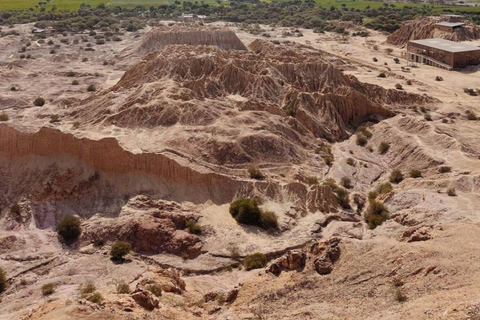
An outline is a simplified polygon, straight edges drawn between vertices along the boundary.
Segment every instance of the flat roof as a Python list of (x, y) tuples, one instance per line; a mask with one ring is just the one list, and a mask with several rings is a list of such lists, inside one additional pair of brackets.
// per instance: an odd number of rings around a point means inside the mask
[(434, 24), (437, 25), (451, 27), (456, 27), (460, 26), (465, 25), (465, 23), (459, 22), (441, 22)]
[(439, 38), (431, 38), (433, 39), (411, 40), (408, 42), (412, 43), (417, 44), (438, 49), (449, 52), (458, 52), (473, 51), (480, 50), (480, 47), (464, 43), (447, 40)]
[(465, 17), (462, 15), (448, 14), (442, 14), (442, 16), (447, 17)]

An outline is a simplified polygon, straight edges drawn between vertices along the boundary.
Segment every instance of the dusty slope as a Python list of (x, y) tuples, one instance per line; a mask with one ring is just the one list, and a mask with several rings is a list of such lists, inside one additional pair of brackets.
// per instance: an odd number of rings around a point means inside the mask
[(435, 29), (435, 24), (442, 21), (446, 21), (446, 18), (432, 17), (427, 17), (416, 20), (408, 21), (402, 25), (402, 27), (387, 37), (387, 43), (394, 45), (405, 45), (409, 40), (413, 40), (433, 38), (441, 38), (453, 41), (459, 41), (474, 40), (480, 38), (480, 31), (475, 24), (470, 23), (467, 21), (465, 27), (456, 29), (452, 32), (447, 32)]

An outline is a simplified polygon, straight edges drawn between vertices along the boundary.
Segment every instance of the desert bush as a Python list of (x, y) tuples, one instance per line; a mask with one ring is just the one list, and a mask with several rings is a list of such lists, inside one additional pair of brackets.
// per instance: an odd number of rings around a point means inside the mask
[(368, 193), (368, 199), (369, 201), (374, 200), (377, 198), (378, 194), (378, 192), (376, 191), (372, 191)]
[(393, 53), (394, 50), (391, 48), (386, 48), (385, 51), (386, 54), (390, 54)]
[(401, 288), (396, 288), (395, 293), (395, 300), (398, 302), (402, 303), (406, 301), (407, 301), (407, 297), (403, 292)]
[(189, 233), (194, 234), (200, 234), (202, 233), (202, 229), (200, 225), (194, 219), (190, 219), (186, 221), (186, 226), (188, 230)]
[(6, 288), (7, 282), (6, 275), (3, 269), (1, 267), (0, 269), (0, 293), (2, 293)]
[(103, 64), (104, 66), (108, 65), (108, 61), (104, 61)]
[(424, 115), (424, 119), (427, 121), (432, 121), (432, 118), (430, 114), (429, 113), (425, 113)]
[(96, 290), (96, 286), (90, 281), (88, 281), (81, 286), (79, 292), (80, 290), (80, 298), (84, 298), (90, 294), (94, 293)]
[(356, 143), (357, 145), (361, 146), (365, 146), (367, 144), (368, 140), (368, 139), (365, 135), (361, 134), (357, 134)]
[(96, 36), (96, 32), (92, 30), (92, 31), (89, 32), (89, 36)]
[(93, 293), (87, 297), (86, 296), (86, 300), (87, 300), (93, 303), (98, 304), (99, 304), (104, 301), (104, 299), (102, 295), (98, 292), (95, 292)]
[(456, 190), (453, 188), (449, 188), (447, 191), (447, 195), (450, 196), (456, 196)]
[(332, 191), (337, 195), (337, 199), (341, 207), (345, 209), (349, 209), (351, 207), (350, 204), (349, 194), (347, 190), (343, 188), (339, 187)]
[(373, 62), (378, 62), (378, 59), (374, 57), (373, 60)]
[(160, 297), (162, 294), (162, 287), (158, 284), (150, 284), (145, 287), (145, 288), (153, 294), (158, 297)]
[(387, 207), (382, 203), (375, 200), (370, 200), (369, 202), (369, 206), (367, 209), (365, 216), (365, 220), (367, 223), (370, 229), (374, 229), (378, 226), (380, 225), (389, 218), (389, 211)]
[(400, 183), (404, 178), (402, 173), (399, 169), (395, 169), (391, 174), (389, 178), (389, 181), (396, 184)]
[(68, 77), (74, 77), (76, 75), (74, 71), (69, 71), (67, 72), (66, 72), (65, 76)]
[(408, 85), (412, 85), (413, 83), (413, 81), (409, 79), (406, 81), (407, 86)]
[(53, 294), (55, 290), (54, 289), (54, 283), (49, 283), (42, 286), (42, 294), (43, 296), (47, 296)]
[(442, 123), (448, 123), (448, 119), (447, 118), (443, 118), (442, 121)]
[(403, 86), (401, 84), (397, 83), (396, 85), (395, 83), (395, 88), (398, 90), (403, 90)]
[(265, 267), (267, 263), (267, 259), (265, 255), (262, 253), (257, 253), (259, 252), (248, 255), (247, 255), (244, 260), (244, 264), (245, 268), (247, 271), (251, 270)]
[(468, 112), (467, 115), (467, 119), (470, 120), (477, 120), (477, 117), (475, 113), (473, 112)]
[(105, 44), (105, 40), (103, 39), (97, 39), (96, 42), (97, 45), (101, 45)]
[(275, 213), (271, 211), (265, 211), (261, 210), (261, 222), (262, 228), (267, 229), (274, 229), (278, 228), (278, 221), (277, 217)]
[(248, 173), (250, 177), (250, 178), (258, 180), (263, 180), (265, 178), (261, 171), (257, 168), (255, 167), (251, 167), (249, 168), (248, 169)]
[(294, 117), (296, 116), (296, 111), (293, 109), (287, 109), (285, 112), (287, 116)]
[(243, 224), (254, 225), (259, 225), (261, 217), (261, 211), (259, 207), (256, 199), (243, 198), (245, 199), (239, 199), (232, 202), (230, 206), (229, 211), (233, 218), (238, 222)]
[(73, 80), (71, 84), (74, 85), (79, 85), (79, 81), (77, 80)]
[(357, 133), (361, 133), (363, 135), (368, 139), (370, 139), (373, 135), (371, 131), (369, 131), (367, 127), (363, 125), (361, 126), (357, 129)]
[(5, 113), (1, 113), (3, 114), (0, 114), (0, 121), (7, 121), (9, 120), (9, 116)]
[(37, 97), (34, 101), (34, 105), (37, 106), (43, 106), (45, 103), (45, 99), (41, 97)]
[(422, 107), (421, 105), (420, 110), (422, 113), (426, 113), (427, 111), (427, 110), (423, 105)]
[(65, 244), (69, 245), (76, 242), (82, 231), (81, 228), (79, 219), (69, 215), (65, 215), (61, 217), (57, 226), (57, 233)]
[(131, 291), (129, 286), (128, 284), (124, 282), (121, 282), (117, 285), (116, 290), (118, 294), (130, 294)]
[(389, 151), (390, 145), (386, 142), (381, 142), (378, 148), (378, 152), (382, 155)]
[(96, 91), (96, 89), (95, 85), (92, 84), (88, 86), (87, 89), (88, 92), (92, 92)]
[(340, 182), (341, 185), (347, 189), (349, 189), (353, 188), (352, 182), (350, 178), (346, 177), (343, 177)]
[(60, 122), (60, 116), (56, 114), (50, 116), (50, 121), (48, 122), (52, 123), (55, 123)]
[(440, 76), (436, 76), (435, 79), (435, 81), (443, 81), (443, 78)]
[(355, 166), (355, 160), (352, 158), (347, 158), (346, 163), (351, 166)]
[(305, 178), (305, 182), (309, 185), (314, 185), (318, 184), (318, 179), (316, 177), (312, 176)]
[(265, 229), (269, 229), (278, 225), (277, 220), (275, 213), (261, 210), (258, 206), (258, 203), (256, 199), (244, 198), (233, 201), (230, 206), (229, 211), (232, 216), (238, 223), (250, 225), (255, 225), (261, 227)]
[(386, 78), (386, 74), (384, 72), (380, 72), (382, 73), (379, 73), (377, 77), (382, 78)]
[(395, 58), (393, 59), (396, 64), (400, 64), (400, 60), (397, 58)]
[(438, 170), (439, 173), (446, 173), (451, 172), (451, 167), (447, 166), (441, 166)]
[(121, 38), (117, 36), (113, 36), (112, 40), (116, 42), (119, 42), (123, 40)]
[(131, 244), (127, 242), (123, 241), (116, 241), (112, 246), (110, 251), (110, 255), (112, 260), (119, 261), (123, 260), (124, 256), (125, 256), (130, 252), (131, 248)]
[(322, 158), (327, 166), (332, 166), (333, 164), (333, 157), (331, 156), (323, 156)]
[(421, 171), (414, 169), (412, 169), (409, 174), (410, 177), (413, 178), (418, 178), (422, 177)]
[(377, 186), (376, 190), (377, 194), (385, 194), (391, 192), (393, 189), (393, 187), (388, 181)]

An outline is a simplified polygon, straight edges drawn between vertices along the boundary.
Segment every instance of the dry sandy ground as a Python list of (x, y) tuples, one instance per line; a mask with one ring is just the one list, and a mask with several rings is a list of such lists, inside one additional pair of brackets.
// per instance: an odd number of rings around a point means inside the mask
[[(2, 238), (15, 233), (36, 244), (26, 252), (1, 252), (0, 261), (12, 278), (12, 289), (2, 296), (0, 319), (17, 319), (34, 309), (29, 319), (84, 319), (116, 317), (127, 319), (327, 319), (473, 319), (480, 303), (479, 233), (480, 148), (479, 121), (467, 121), (465, 110), (480, 114), (477, 98), (464, 93), (463, 88), (480, 88), (480, 75), (477, 66), (461, 71), (448, 71), (421, 65), (404, 72), (407, 63), (401, 56), (402, 49), (384, 45), (385, 35), (372, 31), (369, 38), (349, 37), (346, 42), (330, 32), (319, 36), (310, 30), (302, 30), (303, 37), (281, 38), (282, 28), (275, 28), (270, 39), (289, 40), (311, 45), (347, 62), (345, 73), (352, 74), (362, 81), (390, 88), (399, 82), (407, 92), (430, 95), (442, 101), (428, 107), (434, 121), (425, 121), (420, 111), (399, 109), (397, 115), (372, 126), (373, 136), (369, 143), (374, 152), (356, 145), (355, 136), (333, 145), (334, 165), (326, 172), (310, 172), (320, 179), (350, 177), (354, 186), (352, 191), (364, 196), (379, 183), (386, 181), (392, 169), (399, 168), (407, 175), (412, 168), (422, 170), (422, 179), (405, 178), (385, 200), (393, 218), (373, 231), (360, 222), (334, 221), (319, 233), (312, 233), (327, 214), (318, 212), (296, 220), (293, 228), (280, 236), (265, 234), (257, 228), (239, 227), (229, 215), (227, 204), (217, 205), (209, 202), (199, 205), (200, 223), (208, 232), (203, 249), (209, 253), (188, 261), (172, 255), (132, 256), (132, 263), (114, 266), (108, 258), (108, 248), (69, 253), (59, 245), (52, 230), (1, 232)], [(76, 129), (70, 122), (50, 123), (50, 115), (67, 113), (71, 99), (89, 98), (86, 86), (94, 82), (101, 91), (115, 84), (126, 68), (113, 62), (122, 50), (140, 41), (135, 34), (127, 34), (120, 43), (108, 43), (92, 52), (80, 52), (77, 45), (63, 45), (54, 56), (43, 46), (26, 50), (36, 58), (18, 62), (19, 38), (0, 38), (0, 89), (2, 102), (0, 106), (10, 117), (9, 123), (29, 131), (45, 125), (92, 139), (115, 137), (124, 148), (133, 152), (162, 151), (162, 129), (127, 129), (114, 126)], [(342, 236), (341, 257), (330, 275), (322, 276), (311, 270), (285, 272), (276, 277), (263, 271), (217, 270), (236, 262), (232, 247), (242, 255), (256, 251), (271, 252), (302, 244), (315, 237)], [(143, 271), (159, 265), (170, 265), (180, 269), (203, 271), (184, 276), (187, 286), (184, 295), (167, 294), (160, 299), (161, 309), (151, 313), (136, 309), (132, 315), (114, 306), (120, 298), (114, 292), (118, 278), (132, 284)], [(77, 306), (77, 286), (92, 278), (107, 301), (104, 307)], [(225, 292), (236, 286), (241, 286), (236, 302), (225, 304), (215, 301), (203, 304), (196, 303), (208, 292)], [(285, 220), (291, 204), (266, 203), (266, 208), (274, 210)], [(42, 297), (40, 287), (49, 281), (59, 283), (53, 296)], [(240, 39), (247, 45), (257, 37), (235, 28)], [(387, 142), (392, 146), (387, 154), (380, 156), (376, 151), (380, 142)], [(32, 100), (41, 95), (47, 99), (46, 108), (33, 107)], [(72, 77), (64, 76), (69, 70), (79, 74), (80, 86), (71, 86)], [(423, 241), (409, 241), (417, 228), (424, 231)], [(440, 165), (451, 166), (452, 172), (440, 174), (437, 170)], [(445, 191), (454, 187), (458, 196), (449, 197)], [(408, 298), (400, 303), (396, 296), (399, 290)], [(19, 30), (26, 36), (31, 26), (19, 26)], [(377, 78), (378, 72), (387, 72), (388, 78)], [(11, 84), (18, 84), (20, 91), (10, 91)], [(349, 157), (355, 160), (355, 166), (345, 164)], [(400, 57), (401, 64), (395, 64), (393, 57)], [(386, 48), (394, 48), (391, 54), (384, 53)], [(11, 68), (15, 60), (21, 68)], [(36, 257), (29, 262), (25, 255)], [(440, 75), (445, 81), (434, 81)], [(408, 79), (413, 81), (412, 85), (405, 84)]]

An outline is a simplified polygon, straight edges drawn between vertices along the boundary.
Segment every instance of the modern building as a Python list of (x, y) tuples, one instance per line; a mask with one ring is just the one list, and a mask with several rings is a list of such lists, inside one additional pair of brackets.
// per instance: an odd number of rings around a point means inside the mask
[(451, 41), (439, 38), (434, 38), (432, 39), (410, 40), (407, 45), (407, 57), (408, 61), (430, 65), (446, 69), (461, 68), (471, 65), (475, 65), (480, 64), (480, 47), (464, 43)]
[(464, 27), (465, 25), (465, 23), (461, 22), (440, 22), (435, 24), (435, 28), (438, 30), (444, 31), (447, 32), (452, 32), (456, 29), (459, 29)]
[(446, 14), (441, 16), (447, 20), (447, 22), (462, 22), (464, 20), (464, 16), (460, 15), (450, 14), (451, 15)]

